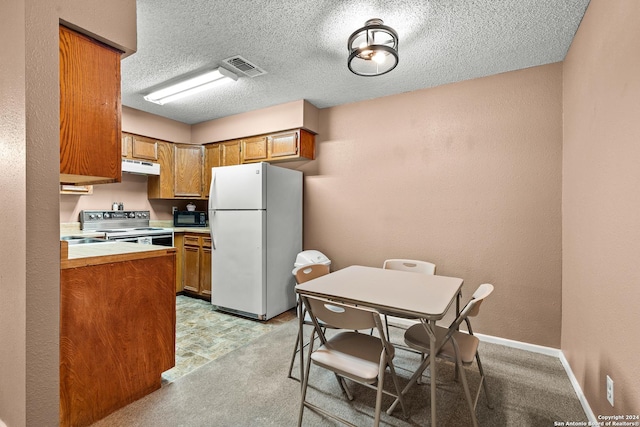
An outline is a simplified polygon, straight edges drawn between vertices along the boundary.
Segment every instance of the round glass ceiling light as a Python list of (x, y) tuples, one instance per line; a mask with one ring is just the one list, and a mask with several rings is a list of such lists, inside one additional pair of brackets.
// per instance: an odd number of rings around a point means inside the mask
[(398, 37), (397, 32), (390, 27), (384, 25), (382, 19), (371, 19), (365, 22), (365, 26), (352, 33), (348, 40), (348, 48), (349, 52), (348, 63), (348, 67), (350, 71), (357, 75), (364, 76), (375, 76), (384, 74), (394, 69), (397, 65), (399, 60), (398, 53)]

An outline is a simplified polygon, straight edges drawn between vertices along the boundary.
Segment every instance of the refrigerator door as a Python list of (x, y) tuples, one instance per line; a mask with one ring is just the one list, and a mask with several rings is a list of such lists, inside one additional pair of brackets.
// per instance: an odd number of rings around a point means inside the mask
[(230, 211), (219, 211), (210, 211), (210, 220), (212, 239), (212, 273), (211, 277), (212, 287), (212, 294), (211, 301), (213, 305), (253, 315), (252, 317), (262, 318), (266, 313), (266, 262), (265, 239), (266, 211), (262, 210)]
[(268, 164), (264, 163), (216, 167), (212, 168), (212, 175), (209, 199), (209, 210), (234, 210), (257, 209), (266, 209), (266, 176)]

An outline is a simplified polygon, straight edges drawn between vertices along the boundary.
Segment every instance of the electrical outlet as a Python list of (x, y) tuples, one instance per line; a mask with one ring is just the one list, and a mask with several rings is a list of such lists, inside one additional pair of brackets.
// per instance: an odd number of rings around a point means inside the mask
[(172, 212), (172, 214), (175, 213), (178, 209), (178, 207), (176, 206), (172, 206), (171, 214)]
[(607, 375), (606, 378), (606, 389), (607, 399), (611, 405), (612, 406), (614, 406), (614, 383), (612, 379)]

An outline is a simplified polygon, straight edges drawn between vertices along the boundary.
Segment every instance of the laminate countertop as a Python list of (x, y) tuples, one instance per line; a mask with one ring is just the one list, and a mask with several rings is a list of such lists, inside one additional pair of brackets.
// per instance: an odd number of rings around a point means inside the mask
[(61, 241), (61, 269), (81, 267), (91, 265), (96, 265), (133, 260), (138, 259), (151, 258), (177, 252), (176, 248), (164, 246), (112, 241), (96, 243), (82, 244), (74, 244), (70, 245), (65, 241)]
[(191, 233), (206, 234), (210, 234), (210, 228), (208, 227), (173, 227), (174, 233)]

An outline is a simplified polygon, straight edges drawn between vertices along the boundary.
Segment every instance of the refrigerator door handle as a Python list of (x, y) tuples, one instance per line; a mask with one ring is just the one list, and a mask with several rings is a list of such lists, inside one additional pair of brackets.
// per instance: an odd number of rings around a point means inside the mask
[[(213, 233), (213, 229), (212, 226), (210, 231), (211, 235), (211, 238), (212, 250), (216, 250), (215, 237)], [(213, 217), (215, 217), (216, 211), (217, 210), (213, 210), (209, 212), (211, 212)], [(213, 225), (214, 218), (213, 218), (211, 219), (210, 220), (210, 224)]]
[(213, 200), (214, 187), (215, 189), (216, 175), (217, 175), (215, 170), (212, 170), (212, 182), (211, 182), (209, 198), (210, 204), (214, 199)]

